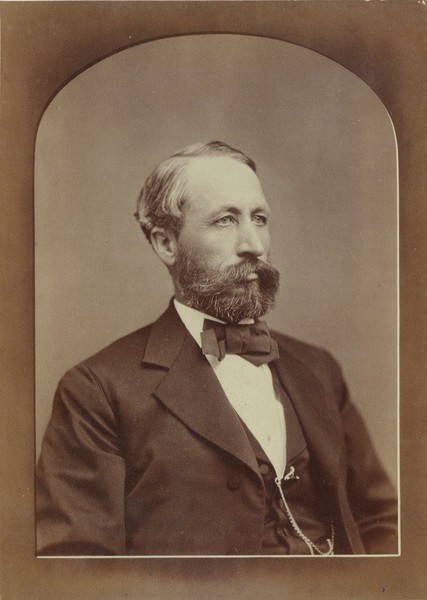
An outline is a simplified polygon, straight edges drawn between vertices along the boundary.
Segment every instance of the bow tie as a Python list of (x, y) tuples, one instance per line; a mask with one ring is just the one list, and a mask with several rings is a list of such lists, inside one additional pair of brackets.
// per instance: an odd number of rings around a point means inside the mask
[(256, 366), (271, 362), (279, 357), (278, 347), (276, 341), (271, 338), (266, 323), (262, 321), (251, 324), (232, 325), (219, 323), (205, 318), (201, 335), (203, 355), (210, 354), (216, 356), (220, 361), (224, 358), (226, 354), (236, 354), (247, 360)]

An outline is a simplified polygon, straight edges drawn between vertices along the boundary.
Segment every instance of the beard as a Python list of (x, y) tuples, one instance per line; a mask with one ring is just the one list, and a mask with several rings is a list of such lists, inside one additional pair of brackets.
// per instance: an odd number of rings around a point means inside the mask
[[(258, 319), (264, 315), (273, 308), (279, 285), (280, 272), (269, 263), (255, 258), (247, 258), (239, 264), (230, 266), (221, 271), (216, 270), (201, 263), (182, 248), (176, 263), (176, 279), (179, 289), (186, 304), (195, 309), (229, 323), (237, 323), (245, 318)], [(254, 273), (258, 275), (257, 279), (248, 280), (248, 276)]]

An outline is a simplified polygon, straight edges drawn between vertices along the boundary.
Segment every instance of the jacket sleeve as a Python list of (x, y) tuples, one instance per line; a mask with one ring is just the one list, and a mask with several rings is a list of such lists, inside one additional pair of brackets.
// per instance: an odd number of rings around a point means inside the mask
[(377, 455), (364, 422), (357, 410), (349, 398), (347, 388), (341, 377), (341, 398), (343, 402), (341, 409), (341, 416), (344, 430), (347, 464), (347, 478), (346, 482), (347, 494), (353, 516), (357, 525), (367, 554), (398, 554), (397, 511), (397, 501), (395, 491)]
[(118, 442), (116, 416), (100, 383), (90, 367), (79, 365), (67, 373), (59, 384), (54, 400), (52, 414), (45, 436), (37, 469), (36, 485), (37, 499), (37, 555), (110, 555), (125, 554), (124, 507), (124, 488), (125, 468)]

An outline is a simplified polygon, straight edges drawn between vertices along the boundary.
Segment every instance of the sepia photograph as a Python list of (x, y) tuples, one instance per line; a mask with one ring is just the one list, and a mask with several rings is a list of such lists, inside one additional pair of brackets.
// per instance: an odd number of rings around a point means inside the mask
[[(265, 2), (141, 2), (31, 2), (2, 4), (2, 117), (5, 130), (7, 213), (15, 227), (5, 230), (6, 342), (15, 359), (8, 362), (2, 434), (7, 482), (2, 519), (2, 587), (5, 598), (183, 598), (313, 598), (422, 598), (426, 588), (422, 544), (425, 424), (421, 399), (423, 319), (424, 188), (425, 112), (425, 8), (422, 2)], [(405, 32), (405, 43), (395, 34), (401, 26)]]
[[(366, 84), (341, 66), (309, 50), (275, 40), (236, 35), (181, 36), (138, 45), (99, 62), (68, 83), (48, 105), (39, 127), (35, 152), (36, 288), (36, 382), (39, 440), (61, 375), (39, 463), (37, 485), (38, 552), (43, 555), (251, 555), (398, 554), (397, 492), (397, 149), (392, 122), (384, 106)], [(347, 385), (340, 367), (323, 348), (343, 360), (352, 385)], [(376, 455), (375, 444), (381, 449), (391, 477)], [(371, 440), (359, 414), (359, 406), (372, 430)]]

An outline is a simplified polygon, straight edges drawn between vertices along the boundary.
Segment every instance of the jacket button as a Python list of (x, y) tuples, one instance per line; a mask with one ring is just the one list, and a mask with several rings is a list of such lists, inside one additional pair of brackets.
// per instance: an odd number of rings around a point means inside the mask
[(238, 555), (239, 553), (239, 549), (236, 547), (231, 547), (227, 553), (229, 555)]
[(234, 475), (230, 475), (227, 481), (227, 482), (229, 489), (233, 490), (237, 490), (240, 486), (242, 481), (240, 476), (236, 474), (232, 474)]
[(270, 470), (268, 465), (264, 463), (260, 465), (259, 469), (262, 475), (266, 475), (268, 474)]

